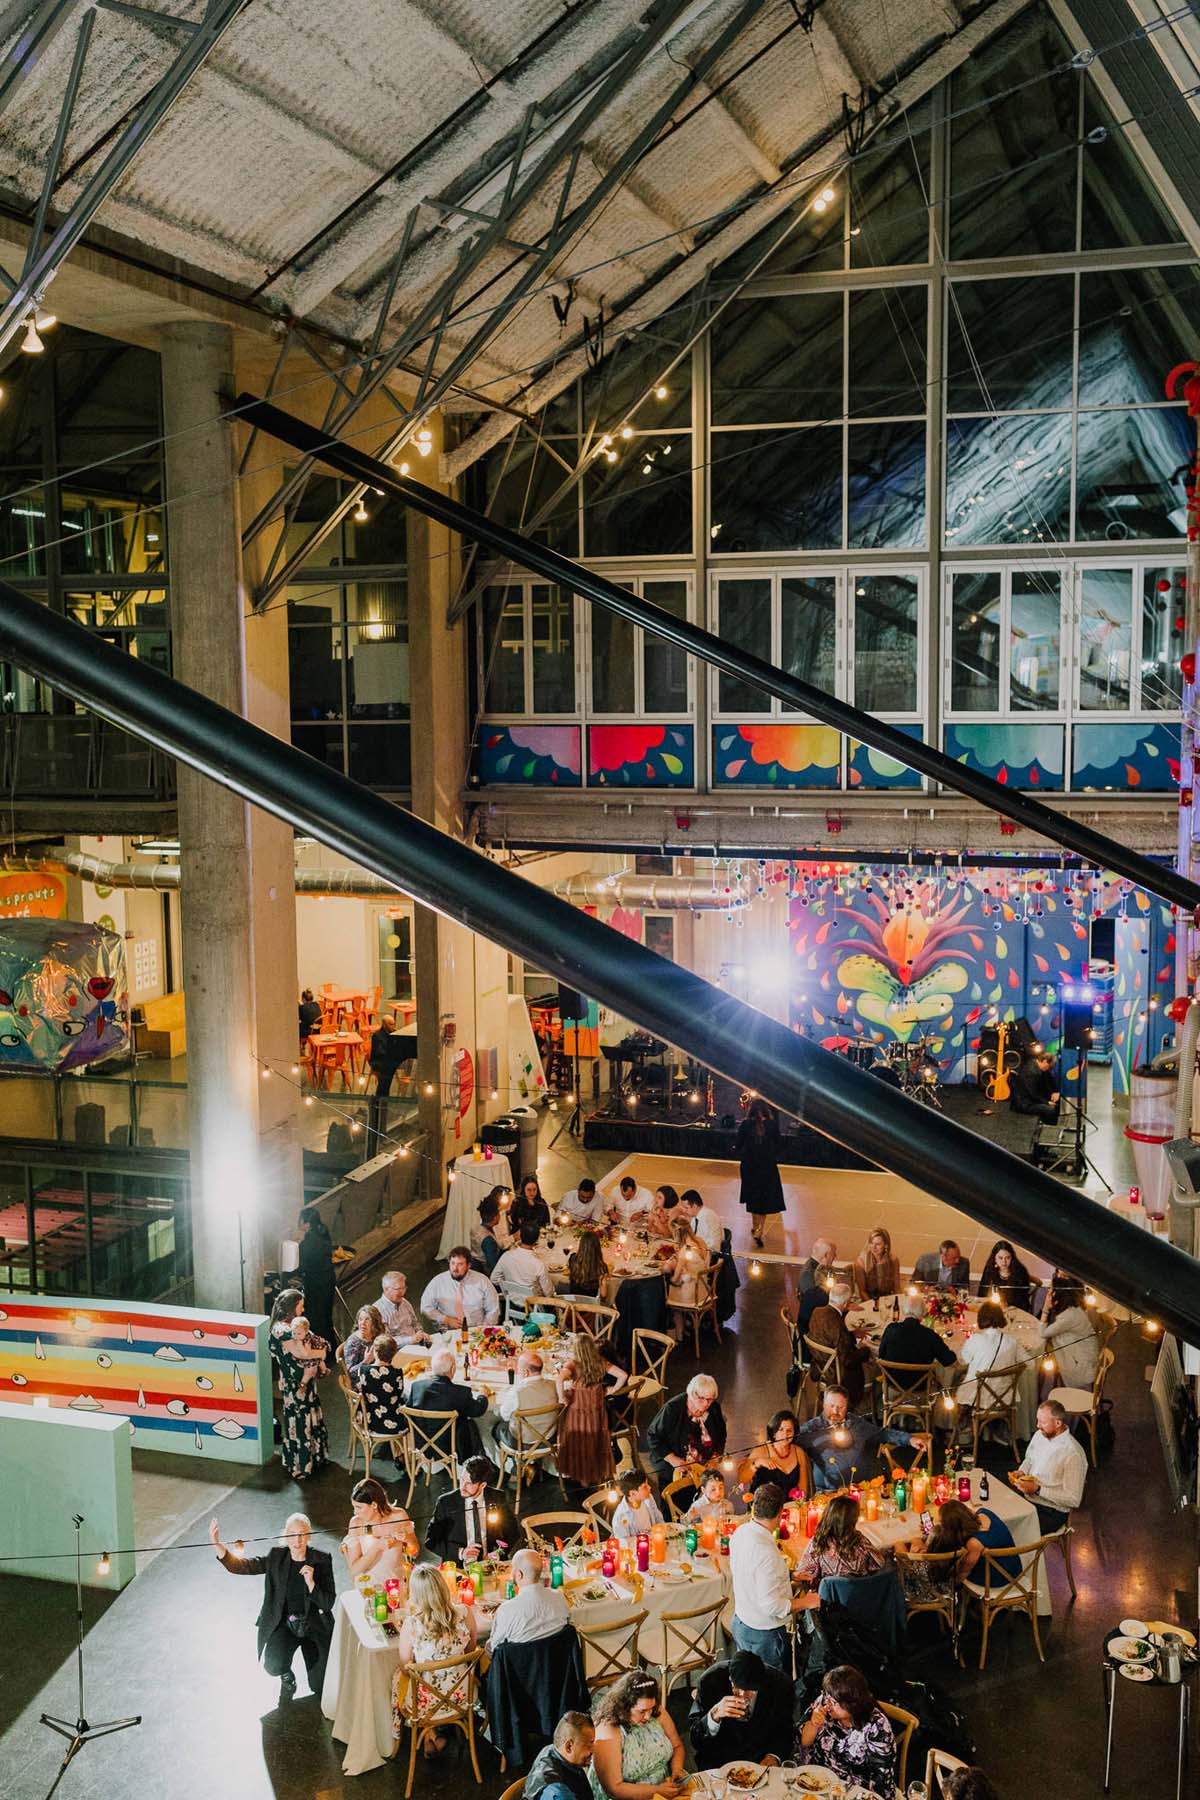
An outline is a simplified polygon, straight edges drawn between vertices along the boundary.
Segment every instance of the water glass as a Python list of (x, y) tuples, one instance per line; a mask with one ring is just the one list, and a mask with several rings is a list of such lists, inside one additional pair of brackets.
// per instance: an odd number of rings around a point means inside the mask
[(781, 1765), (781, 1773), (785, 1787), (790, 1791), (796, 1790), (799, 1780), (798, 1763), (793, 1759), (787, 1759)]
[(925, 1781), (915, 1780), (908, 1785), (908, 1800), (928, 1800), (928, 1791)]

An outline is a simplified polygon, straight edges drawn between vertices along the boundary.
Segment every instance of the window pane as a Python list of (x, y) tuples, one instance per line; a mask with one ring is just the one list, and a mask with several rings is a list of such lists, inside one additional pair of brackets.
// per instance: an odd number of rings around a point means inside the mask
[(618, 460), (611, 464), (602, 458), (589, 467), (584, 483), (585, 505), (584, 534), (588, 557), (690, 553), (692, 545), (691, 433), (677, 433), (660, 437), (640, 436), (618, 444)]
[(957, 572), (952, 578), (951, 617), (952, 640), (950, 710), (996, 712), (1000, 705), (999, 676), (999, 643), (1001, 608), (1001, 578), (998, 571)]
[(1026, 545), (1068, 539), (1070, 528), (1071, 414), (1032, 416), (1015, 415), (993, 419), (951, 420), (947, 422), (946, 538), (952, 545), (1013, 543)]
[(635, 627), (629, 622), (599, 606), (587, 609), (591, 627), (592, 707), (595, 712), (633, 712), (635, 708)]
[(532, 589), (533, 684), (533, 709), (535, 713), (574, 712), (576, 704), (574, 650), (574, 597), (566, 590), (536, 583)]
[(45, 493), (37, 489), (30, 490), (20, 473), (4, 473), (9, 492), (0, 497), (0, 565), (6, 579), (18, 581), (25, 577), (42, 575), (45, 567), (45, 546), (47, 535)]
[(1200, 267), (1187, 267), (1115, 271), (1081, 276), (1080, 302), (1079, 399), (1080, 406), (1129, 405), (1163, 400), (1163, 374), (1179, 360), (1179, 343), (1200, 341)]
[(915, 711), (917, 704), (918, 680), (918, 584), (915, 577), (858, 574), (854, 582), (854, 677), (855, 705), (877, 714)]
[(947, 408), (951, 413), (1070, 406), (1072, 393), (1074, 278), (1068, 275), (1039, 278), (952, 282), (947, 286)]
[(849, 404), (851, 416), (925, 413), (926, 407), (926, 337), (927, 289), (922, 286), (870, 290), (851, 294), (849, 314)]
[(486, 711), (517, 714), (525, 713), (523, 590), (519, 587), (490, 587), (484, 590), (482, 619), (483, 627), (482, 659)]
[[(1074, 249), (1079, 77), (1067, 67), (1072, 53), (1061, 31), (1043, 11), (1031, 9), (960, 66), (952, 80), (950, 196), (951, 206), (951, 257), (962, 258), (1055, 252)], [(1061, 71), (1043, 80), (1043, 71)]]
[(343, 735), (345, 727), (341, 722), (328, 722), (310, 725), (293, 722), (291, 731), (292, 743), (304, 752), (340, 772), (344, 772), (344, 750)]
[(318, 613), (320, 608), (298, 605), (293, 602), (289, 607), (289, 629), (288, 633), (291, 709), (293, 719), (341, 718), (344, 710), (341, 673), (341, 660), (343, 652), (343, 633), (339, 627), (299, 626), (291, 622), (297, 618)]
[(909, 109), (905, 125), (896, 127), (886, 148), (875, 142), (866, 156), (850, 164), (851, 226), (850, 251), (852, 267), (928, 261), (928, 218), (926, 196), (929, 189), (930, 132), (922, 124), (929, 114), (928, 102)]
[(791, 231), (787, 231), (783, 216), (775, 218), (721, 265), (722, 277), (736, 277), (754, 270), (757, 275), (807, 273), (842, 269), (844, 265), (844, 201), (839, 183), (834, 203), (819, 214), (807, 208), (807, 195), (798, 204), (799, 217)]
[(411, 788), (410, 726), (405, 723), (392, 725), (350, 725), (348, 729), (348, 773), (352, 779), (374, 788), (406, 791)]
[(1128, 710), (1130, 703), (1130, 674), (1132, 635), (1132, 571), (1084, 569), (1081, 576), (1080, 669), (1079, 702), (1082, 710)]
[[(595, 369), (582, 378), (583, 417), (585, 424), (595, 419), (598, 432), (615, 432), (627, 419), (641, 430), (689, 426), (691, 421), (690, 354), (685, 354), (668, 375), (663, 373), (694, 330), (689, 311), (680, 310), (639, 332), (622, 338), (615, 350)], [(651, 391), (639, 407), (637, 401), (660, 384), (669, 389), (666, 398), (660, 402)]]
[(1011, 588), (1010, 661), (1010, 708), (1014, 710), (1055, 710), (1060, 704), (1061, 577), (1057, 572), (1013, 570)]
[(1077, 537), (1082, 540), (1109, 540), (1183, 538), (1187, 529), (1183, 468), (1195, 454), (1195, 431), (1182, 409), (1143, 409), (1126, 412), (1080, 412), (1077, 429)]
[[(785, 671), (831, 694), (836, 692), (836, 671), (837, 585), (834, 576), (809, 578), (785, 577), (781, 583), (781, 664)], [(799, 710), (785, 704), (784, 711)]]
[(359, 719), (408, 719), (410, 706), (410, 668), (406, 626), (374, 621), (363, 626), (349, 628), (346, 635), (348, 660), (347, 677), (348, 716)]
[[(578, 555), (578, 492), (577, 487), (551, 505), (552, 499), (577, 459), (577, 447), (575, 439), (539, 444), (523, 427), (473, 467), (468, 493), (470, 501), (489, 517), (567, 555)], [(532, 522), (543, 508), (548, 508), (546, 519), (536, 525)]]
[(850, 427), (848, 475), (848, 540), (850, 548), (924, 547), (926, 535), (925, 485), (926, 473), (926, 426), (922, 422), (890, 424), (882, 423)]
[(716, 552), (841, 548), (842, 536), (842, 427), (834, 426), (775, 432), (712, 433), (710, 548)]
[(1186, 600), (1186, 569), (1179, 565), (1146, 569), (1143, 574), (1141, 674), (1141, 708), (1147, 710), (1173, 710), (1180, 705), (1182, 694), (1182, 676), (1179, 664), (1185, 643), (1182, 621)]
[[(1113, 117), (1091, 82), (1085, 82), (1082, 165), (1082, 246), (1085, 250), (1130, 245), (1180, 242), (1184, 236), (1170, 216), (1143, 167), (1128, 134), (1115, 126)], [(1101, 125), (1108, 133), (1103, 143), (1086, 143), (1087, 135)]]
[[(722, 579), (718, 585), (718, 630), (721, 637), (732, 645), (767, 661), (771, 661), (771, 582), (766, 579)], [(719, 679), (719, 710), (738, 713), (758, 713), (770, 710), (770, 698), (759, 689), (723, 673)]]
[[(688, 656), (649, 632), (643, 632), (644, 681), (644, 705), (647, 714), (687, 712), (688, 707)], [(687, 584), (683, 581), (646, 581), (643, 586), (644, 597), (682, 621), (687, 619)]]
[(843, 415), (842, 360), (843, 296), (834, 294), (776, 296), (736, 303), (727, 308), (712, 328), (710, 343), (713, 423), (719, 424), (759, 423), (834, 419)]

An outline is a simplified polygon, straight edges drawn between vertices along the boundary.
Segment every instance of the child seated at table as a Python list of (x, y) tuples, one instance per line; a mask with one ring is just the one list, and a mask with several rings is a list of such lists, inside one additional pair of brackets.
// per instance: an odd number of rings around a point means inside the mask
[(688, 1510), (686, 1517), (688, 1522), (695, 1523), (708, 1519), (724, 1518), (730, 1510), (723, 1474), (718, 1468), (707, 1472), (700, 1490)]
[(618, 1482), (622, 1496), (615, 1509), (612, 1518), (612, 1533), (618, 1540), (629, 1541), (650, 1530), (653, 1525), (663, 1523), (663, 1515), (653, 1495), (649, 1478), (640, 1470), (625, 1471)]

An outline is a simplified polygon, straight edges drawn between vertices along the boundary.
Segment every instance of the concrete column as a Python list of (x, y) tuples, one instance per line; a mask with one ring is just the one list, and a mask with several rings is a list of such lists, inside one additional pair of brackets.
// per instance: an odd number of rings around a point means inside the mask
[[(231, 792), (181, 766), (177, 774), (182, 880), (182, 961), (187, 1023), (189, 1122), (195, 1289), (197, 1303), (221, 1307), (260, 1306), (262, 1269), (277, 1265), (278, 1243), (302, 1195), (293, 1129), (290, 1149), (283, 1081), (262, 1081), (257, 1061), (256, 1001), (266, 909), (284, 935), (271, 954), (282, 963), (293, 948), (285, 980), (294, 1009), (294, 909), (290, 828), (264, 818)], [(245, 716), (248, 709), (237, 468), (233, 427), (219, 418), (234, 390), (231, 332), (223, 325), (187, 322), (162, 329), (162, 357), (174, 672), (185, 684)], [(294, 1056), (295, 1015), (286, 1034), (277, 1004), (258, 1025), (276, 1055)], [(253, 847), (261, 835), (271, 847), (270, 870), (256, 885)], [(262, 1129), (268, 1131), (270, 1155), (262, 1156)]]

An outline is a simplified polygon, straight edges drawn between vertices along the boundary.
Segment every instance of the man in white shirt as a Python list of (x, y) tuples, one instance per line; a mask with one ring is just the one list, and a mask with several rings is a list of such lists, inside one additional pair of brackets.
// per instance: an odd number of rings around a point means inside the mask
[[(557, 1389), (554, 1382), (545, 1376), (543, 1359), (537, 1351), (521, 1352), (517, 1360), (515, 1385), (499, 1392), (495, 1402), (495, 1409), (502, 1426), (508, 1426), (517, 1412), (525, 1413), (542, 1412), (559, 1404)], [(511, 1442), (512, 1432), (502, 1431), (497, 1433)]]
[(497, 1324), (500, 1318), (500, 1299), (491, 1281), (483, 1274), (471, 1268), (469, 1248), (459, 1245), (449, 1252), (447, 1271), (433, 1278), (422, 1293), (420, 1310), (441, 1331)]
[(612, 1535), (622, 1542), (632, 1541), (640, 1534), (649, 1532), (653, 1525), (664, 1522), (662, 1513), (652, 1494), (649, 1478), (640, 1469), (628, 1470), (620, 1477), (619, 1484), (622, 1496), (612, 1515)]
[(723, 1244), (724, 1225), (719, 1215), (703, 1201), (702, 1196), (695, 1190), (687, 1190), (680, 1198), (681, 1215), (690, 1223), (693, 1231), (706, 1245), (711, 1255), (719, 1254)]
[(517, 1296), (539, 1295), (552, 1296), (555, 1291), (553, 1281), (536, 1251), (540, 1230), (536, 1222), (527, 1222), (520, 1227), (519, 1243), (506, 1251), (499, 1257), (493, 1269), (492, 1279), (497, 1289), (508, 1295)]
[(793, 1596), (788, 1564), (774, 1538), (784, 1500), (782, 1488), (770, 1482), (757, 1490), (752, 1500), (750, 1521), (741, 1524), (730, 1539), (730, 1567), (734, 1604), (731, 1635), (738, 1648), (755, 1652), (766, 1665), (789, 1672), (791, 1667), (790, 1627), (794, 1614), (806, 1605), (803, 1596)]
[(1037, 1430), (1031, 1439), (1020, 1467), (1010, 1478), (1011, 1483), (1035, 1505), (1042, 1534), (1052, 1534), (1068, 1523), (1070, 1512), (1081, 1504), (1088, 1465), (1086, 1453), (1071, 1433), (1069, 1415), (1058, 1401), (1045, 1401), (1038, 1407)]
[(399, 1345), (415, 1343), (429, 1344), (429, 1337), (423, 1331), (414, 1309), (406, 1297), (406, 1276), (401, 1271), (389, 1271), (382, 1276), (381, 1294), (373, 1303), (382, 1317), (387, 1334)]
[(604, 1202), (598, 1194), (594, 1180), (590, 1178), (582, 1178), (577, 1188), (565, 1193), (555, 1209), (556, 1216), (564, 1216), (571, 1223), (579, 1225), (600, 1223), (604, 1214)]
[(639, 1185), (633, 1177), (627, 1175), (621, 1178), (618, 1193), (609, 1204), (610, 1210), (621, 1225), (629, 1227), (635, 1219), (650, 1212), (654, 1204), (653, 1194), (647, 1189)]
[(545, 1588), (541, 1585), (542, 1560), (539, 1552), (521, 1549), (512, 1559), (511, 1576), (517, 1590), (514, 1598), (501, 1603), (496, 1611), (489, 1639), (489, 1649), (492, 1654), (501, 1642), (526, 1643), (555, 1635), (570, 1623), (566, 1599), (561, 1589)]

